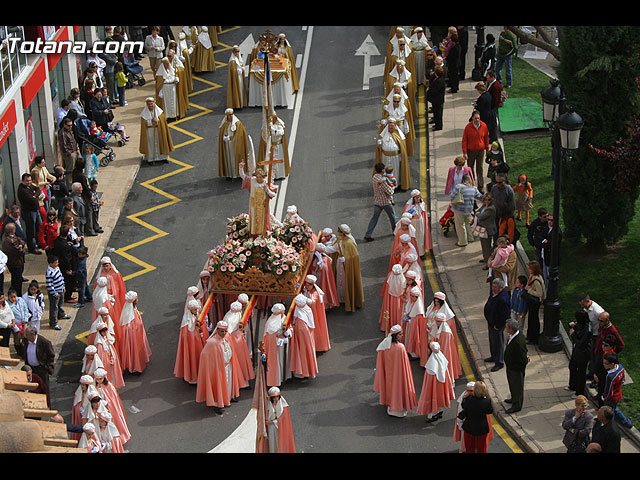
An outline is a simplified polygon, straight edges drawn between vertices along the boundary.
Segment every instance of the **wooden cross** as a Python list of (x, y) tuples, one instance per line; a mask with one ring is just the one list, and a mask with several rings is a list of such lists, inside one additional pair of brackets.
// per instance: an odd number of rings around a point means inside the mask
[(277, 53), (277, 47), (276, 43), (279, 37), (274, 34), (268, 29), (259, 37), (259, 42), (264, 40), (266, 44), (265, 49), (265, 54), (272, 53)]

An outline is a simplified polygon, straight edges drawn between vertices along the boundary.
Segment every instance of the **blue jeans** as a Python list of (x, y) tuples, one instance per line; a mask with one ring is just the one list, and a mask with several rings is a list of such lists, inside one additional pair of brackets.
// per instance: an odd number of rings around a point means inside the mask
[(383, 209), (385, 211), (389, 219), (391, 226), (392, 232), (394, 232), (397, 221), (393, 205), (389, 204), (384, 206), (374, 205), (374, 213), (369, 223), (365, 238), (369, 238), (373, 232), (377, 224), (380, 215)]
[(603, 401), (603, 406), (608, 406), (612, 408), (614, 413), (614, 417), (616, 421), (626, 427), (630, 428), (632, 425), (632, 421), (623, 414), (621, 410), (617, 406), (617, 402), (613, 402)]
[(504, 64), (506, 71), (506, 86), (511, 88), (512, 84), (512, 55), (506, 55), (498, 53), (497, 55), (496, 68), (496, 78), (501, 85), (503, 84), (502, 79), (502, 69)]
[(39, 226), (42, 222), (42, 220), (39, 211), (32, 211), (28, 212), (25, 212), (24, 218), (25, 222), (25, 227), (27, 239), (27, 244), (29, 252), (34, 252), (37, 248), (36, 240), (39, 228)]
[(492, 326), (488, 326), (489, 332), (489, 339), (490, 353), (491, 357), (495, 360), (495, 365), (504, 365), (504, 350), (505, 346), (504, 339), (504, 326), (497, 330)]
[(86, 300), (86, 302), (92, 302), (92, 292), (87, 282), (87, 275), (86, 271), (77, 271), (76, 274), (76, 284), (78, 291), (78, 304), (84, 304)]

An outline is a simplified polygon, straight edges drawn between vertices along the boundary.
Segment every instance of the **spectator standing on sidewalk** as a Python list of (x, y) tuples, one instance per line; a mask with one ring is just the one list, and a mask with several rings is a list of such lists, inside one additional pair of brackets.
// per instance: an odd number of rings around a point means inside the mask
[(603, 405), (610, 407), (613, 411), (615, 420), (627, 428), (632, 428), (632, 420), (624, 415), (618, 407), (618, 403), (622, 400), (622, 386), (625, 382), (625, 370), (623, 366), (618, 363), (618, 356), (614, 353), (610, 353), (603, 356), (603, 365), (606, 372), (605, 388), (601, 397)]
[(572, 398), (575, 398), (580, 395), (586, 395), (586, 372), (588, 363), (591, 356), (591, 336), (589, 330), (589, 319), (587, 313), (582, 310), (575, 312), (575, 321), (569, 323), (569, 335), (572, 345), (572, 353), (569, 362), (569, 385), (564, 389), (574, 391)]
[(58, 324), (58, 319), (67, 319), (71, 317), (66, 315), (62, 307), (64, 299), (65, 287), (65, 282), (59, 267), (59, 258), (52, 254), (48, 259), (48, 266), (45, 274), (47, 289), (49, 297), (49, 326), (59, 331), (61, 328)]
[(511, 397), (505, 400), (505, 403), (511, 404), (510, 408), (505, 411), (509, 414), (521, 411), (524, 397), (524, 389), (525, 373), (526, 367), (530, 360), (525, 340), (520, 333), (517, 320), (509, 319), (506, 324), (506, 330), (509, 337), (507, 343), (504, 353), (504, 361), (506, 368), (507, 379)]
[(41, 222), (40, 209), (40, 200), (44, 195), (38, 187), (33, 184), (31, 174), (25, 172), (21, 178), (21, 182), (18, 186), (17, 191), (17, 197), (24, 217), (26, 230), (27, 244), (29, 253), (38, 254), (42, 253), (37, 247), (36, 239), (39, 226)]
[(27, 290), (22, 297), (27, 305), (32, 316), (27, 324), (35, 327), (38, 333), (40, 329), (40, 322), (45, 310), (44, 296), (40, 290), (38, 281), (34, 279), (31, 281)]
[(489, 151), (490, 144), (489, 139), (489, 131), (486, 123), (481, 120), (481, 116), (479, 111), (475, 110), (472, 114), (471, 120), (464, 128), (461, 145), (463, 155), (469, 166), (473, 171), (475, 167), (475, 177), (478, 189), (483, 191), (484, 179), (483, 168), (485, 153)]
[(431, 104), (433, 115), (433, 130), (436, 131), (442, 130), (443, 126), (443, 112), (446, 88), (444, 70), (442, 66), (435, 66), (433, 75), (430, 76), (428, 80), (428, 87), (426, 91), (426, 101)]
[(593, 374), (598, 363), (598, 357), (595, 353), (595, 348), (597, 340), (599, 325), (598, 317), (606, 310), (597, 303), (593, 301), (587, 293), (581, 293), (578, 297), (578, 302), (582, 308), (586, 311), (589, 316), (590, 326), (590, 330), (592, 337), (592, 344), (591, 358), (587, 375), (587, 378), (593, 380)]
[(473, 184), (472, 178), (468, 174), (464, 174), (460, 184), (457, 189), (451, 192), (450, 197), (453, 201), (461, 190), (463, 202), (462, 204), (452, 204), (451, 208), (454, 214), (454, 218), (455, 228), (458, 239), (455, 246), (462, 247), (466, 247), (469, 242), (476, 241), (472, 233), (471, 224), (473, 211), (476, 199), (483, 199), (483, 194)]
[(487, 322), (489, 333), (489, 337), (490, 357), (483, 359), (487, 363), (492, 362), (496, 363), (490, 371), (494, 372), (504, 368), (504, 331), (506, 323), (510, 318), (510, 293), (505, 289), (505, 285), (502, 279), (497, 278), (492, 281), (492, 291), (484, 307), (484, 315)]
[(486, 74), (486, 80), (487, 90), (491, 96), (492, 101), (491, 106), (491, 119), (489, 124), (488, 124), (490, 140), (492, 142), (497, 140), (499, 135), (498, 120), (498, 110), (500, 106), (502, 91), (501, 83), (497, 80), (495, 72), (489, 69)]
[(383, 172), (386, 166), (382, 163), (376, 163), (374, 167), (376, 171), (372, 177), (372, 183), (374, 195), (374, 212), (364, 237), (364, 241), (373, 241), (372, 233), (376, 226), (381, 212), (384, 210), (388, 217), (391, 225), (391, 231), (394, 232), (397, 221), (392, 200), (394, 189), (385, 179)]
[(575, 400), (575, 408), (565, 410), (564, 418), (562, 422), (562, 426), (565, 432), (563, 443), (567, 448), (567, 453), (585, 453), (594, 424), (594, 417), (588, 410), (588, 399), (583, 395), (578, 395)]
[(26, 243), (21, 239), (16, 236), (16, 223), (8, 223), (5, 227), (5, 233), (2, 245), (2, 250), (7, 257), (7, 267), (11, 274), (11, 288), (15, 289), (18, 294), (22, 296), (22, 289), (23, 275), (25, 260), (25, 253), (27, 249)]
[(506, 72), (506, 88), (511, 88), (512, 84), (512, 62), (513, 56), (517, 55), (518, 44), (516, 35), (506, 26), (504, 26), (503, 30), (500, 34), (498, 40), (496, 66), (497, 79), (502, 85), (502, 68), (505, 67)]
[(87, 266), (86, 264), (88, 256), (88, 249), (85, 245), (78, 248), (76, 269), (74, 273), (78, 294), (78, 298), (77, 302), (74, 306), (74, 308), (80, 308), (85, 305), (85, 301), (90, 303), (93, 302), (92, 291), (88, 284), (87, 275)]
[[(73, 131), (73, 123), (71, 119), (65, 118), (62, 123), (62, 127), (58, 131), (58, 145), (61, 156), (61, 165), (66, 172), (71, 172), (73, 169), (76, 161), (80, 154), (80, 150)], [(72, 182), (71, 178), (68, 174), (65, 180), (68, 189), (70, 188)]]
[(594, 443), (597, 448), (597, 453), (620, 453), (621, 437), (615, 421), (613, 421), (614, 417), (614, 413), (612, 407), (604, 406), (599, 408), (592, 432), (592, 442), (587, 447), (587, 453), (593, 452)]

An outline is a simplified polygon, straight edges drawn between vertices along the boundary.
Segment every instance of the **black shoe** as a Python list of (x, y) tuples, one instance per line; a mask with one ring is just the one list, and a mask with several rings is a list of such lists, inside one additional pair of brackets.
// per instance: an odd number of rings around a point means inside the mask
[(432, 129), (432, 131), (441, 131), (442, 129), (442, 127), (438, 127), (440, 128), (434, 126)]
[(439, 411), (434, 417), (439, 419), (442, 418), (443, 414), (443, 411)]
[(506, 413), (511, 414), (516, 413), (520, 411), (520, 409), (516, 409), (512, 407), (508, 409), (507, 408)]
[(214, 405), (213, 409), (216, 414), (221, 415), (223, 414), (223, 409), (219, 407), (215, 406)]
[(91, 237), (92, 236), (97, 236), (97, 233), (96, 233), (92, 231), (90, 232), (85, 233), (85, 236)]
[(512, 399), (510, 398), (506, 399), (505, 398), (504, 402), (510, 404), (512, 403)]
[(235, 403), (239, 402), (238, 401), (238, 399), (236, 398), (232, 398), (231, 397), (230, 402)]
[(367, 243), (368, 242), (374, 241), (374, 238), (370, 237), (366, 237), (365, 235), (364, 239)]
[(434, 416), (430, 418), (428, 417), (425, 419), (426, 423), (432, 423), (438, 420), (439, 418), (438, 416)]
[(51, 328), (55, 330), (61, 330), (61, 327), (57, 324), (53, 325), (50, 325), (50, 329)]
[(22, 283), (30, 282), (29, 281), (29, 279), (23, 278), (22, 279)]
[(492, 372), (496, 372), (500, 370), (505, 366), (502, 365), (496, 365), (489, 370)]
[(491, 357), (488, 357), (484, 359), (484, 362), (488, 363), (492, 362), (495, 362), (495, 358)]

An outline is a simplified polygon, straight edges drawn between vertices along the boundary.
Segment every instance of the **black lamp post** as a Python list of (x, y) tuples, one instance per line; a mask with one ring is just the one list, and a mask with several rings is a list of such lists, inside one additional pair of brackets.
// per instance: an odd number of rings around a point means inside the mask
[(554, 224), (551, 235), (550, 262), (546, 297), (544, 309), (544, 322), (543, 331), (538, 344), (540, 350), (550, 353), (560, 351), (563, 346), (562, 338), (559, 334), (560, 315), (561, 303), (558, 295), (559, 261), (560, 240), (559, 233), (559, 211), (561, 191), (561, 183), (562, 165), (565, 157), (569, 162), (579, 145), (580, 134), (584, 121), (574, 110), (572, 106), (567, 106), (565, 113), (559, 114), (566, 100), (559, 83), (555, 80), (551, 82), (551, 86), (541, 93), (543, 101), (543, 120), (549, 123), (552, 131), (552, 146), (556, 153), (559, 161), (553, 170), (554, 186), (554, 197), (553, 214)]

